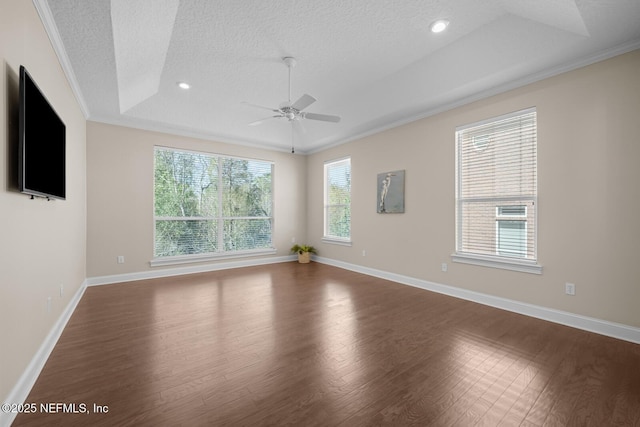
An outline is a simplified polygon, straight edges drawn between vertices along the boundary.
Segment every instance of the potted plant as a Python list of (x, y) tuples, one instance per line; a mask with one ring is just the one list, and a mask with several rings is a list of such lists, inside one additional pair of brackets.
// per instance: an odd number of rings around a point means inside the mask
[(310, 253), (317, 254), (317, 250), (312, 246), (295, 244), (291, 249), (291, 253), (298, 253), (298, 263), (310, 263)]

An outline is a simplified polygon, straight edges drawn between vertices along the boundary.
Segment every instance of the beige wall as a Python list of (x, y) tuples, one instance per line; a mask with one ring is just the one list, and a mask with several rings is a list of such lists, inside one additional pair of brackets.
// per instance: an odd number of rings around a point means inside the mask
[[(311, 155), (308, 159), (308, 235), (310, 242), (319, 248), (321, 256), (353, 264), (578, 314), (640, 327), (640, 271), (638, 264), (640, 249), (640, 137), (640, 50), (630, 53), (459, 108)], [(455, 150), (454, 135), (455, 127), (530, 107), (536, 107), (538, 116), (538, 151), (539, 205), (538, 258), (544, 269), (542, 276), (450, 262), (455, 248), (454, 202), (455, 194)], [(352, 248), (322, 243), (323, 161), (352, 156)], [(379, 172), (406, 169), (405, 214), (376, 215), (376, 177)], [(564, 295), (564, 282), (576, 283), (576, 296)], [(442, 262), (448, 263), (448, 272), (441, 272)]]
[[(86, 253), (85, 121), (67, 82), (32, 2), (23, 0), (3, 0), (0, 9), (0, 56), (2, 68), (0, 77), (0, 183), (0, 341), (0, 402), (8, 395), (73, 296), (80, 288), (86, 277)], [(67, 201), (48, 201), (41, 199), (33, 200), (17, 191), (18, 91), (20, 65), (24, 65), (28, 70), (66, 125)], [(51, 312), (47, 312), (47, 297), (52, 297)], [(64, 285), (64, 294), (60, 297), (60, 285)]]
[[(160, 271), (161, 267), (150, 267), (149, 262), (153, 257), (153, 163), (154, 145), (274, 161), (274, 245), (278, 250), (277, 256), (288, 255), (292, 237), (301, 243), (306, 237), (306, 158), (302, 156), (165, 134), (92, 122), (87, 122), (87, 174), (88, 196), (87, 204), (88, 218), (87, 277), (97, 277), (148, 271)], [(117, 258), (120, 254), (125, 257), (125, 264), (117, 264)]]
[[(640, 224), (637, 220), (640, 203), (640, 141), (640, 78), (640, 50), (306, 157), (96, 123), (83, 118), (31, 1), (3, 0), (0, 9), (0, 53), (3, 65), (0, 84), (1, 185), (0, 198), (0, 320), (0, 396), (7, 396), (85, 278), (151, 271), (153, 226), (153, 145), (160, 145), (275, 161), (275, 244), (279, 256), (288, 254), (292, 238), (317, 246), (323, 257), (538, 305), (640, 327), (640, 271), (637, 265), (640, 248)], [(454, 127), (533, 106), (538, 110), (539, 218), (538, 257), (545, 270), (537, 275), (452, 263), (450, 257), (454, 249)], [(67, 126), (67, 201), (31, 200), (15, 191), (15, 147), (17, 135), (18, 69), (24, 63), (61, 116)], [(323, 161), (352, 156), (353, 222), (353, 247), (322, 244)], [(376, 177), (379, 172), (406, 169), (406, 214), (376, 215)], [(564, 296), (564, 282), (576, 283), (576, 297)], [(117, 264), (116, 256), (125, 255), (126, 264)], [(444, 261), (450, 265), (446, 274), (439, 268)], [(52, 298), (52, 312), (46, 310), (48, 297)], [(64, 295), (59, 297), (60, 285), (64, 285)]]

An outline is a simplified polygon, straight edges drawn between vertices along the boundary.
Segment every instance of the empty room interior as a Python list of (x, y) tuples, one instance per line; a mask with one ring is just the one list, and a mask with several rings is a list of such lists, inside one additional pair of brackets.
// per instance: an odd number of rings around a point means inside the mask
[(0, 11), (1, 102), (0, 281), (0, 426), (79, 425), (294, 425), (305, 426), (640, 425), (640, 1), (543, 0), (435, 1), (272, 1), (213, 2), (202, 0), (1, 0)]

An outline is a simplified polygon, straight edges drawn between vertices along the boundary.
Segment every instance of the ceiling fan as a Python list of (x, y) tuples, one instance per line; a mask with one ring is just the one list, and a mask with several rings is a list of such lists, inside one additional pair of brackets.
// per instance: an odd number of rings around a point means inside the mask
[(289, 92), (288, 101), (283, 103), (277, 108), (273, 108), (244, 102), (246, 104), (255, 107), (272, 111), (275, 115), (249, 123), (250, 126), (260, 125), (267, 120), (274, 119), (285, 118), (292, 123), (292, 153), (294, 152), (293, 145), (293, 126), (295, 122), (301, 125), (301, 120), (305, 119), (329, 122), (337, 123), (342, 119), (338, 116), (314, 113), (302, 111), (316, 101), (316, 98), (307, 94), (302, 95), (298, 100), (293, 103), (291, 101), (291, 88), (292, 90), (291, 79), (292, 69), (297, 63), (296, 59), (292, 57), (284, 57), (282, 60), (289, 70)]

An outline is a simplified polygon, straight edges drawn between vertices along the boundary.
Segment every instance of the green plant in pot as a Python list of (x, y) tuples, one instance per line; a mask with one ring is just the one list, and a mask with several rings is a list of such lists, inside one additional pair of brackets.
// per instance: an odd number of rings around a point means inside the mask
[(298, 259), (299, 263), (310, 263), (310, 254), (317, 254), (317, 250), (312, 246), (295, 244), (291, 249), (291, 253), (298, 253)]

